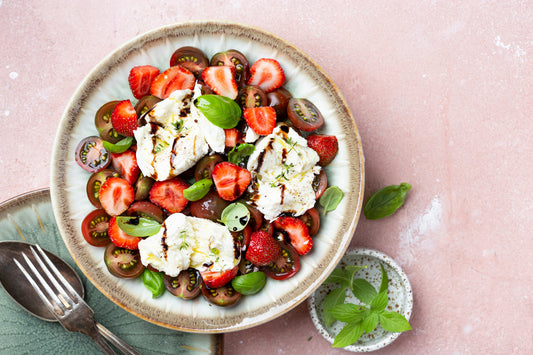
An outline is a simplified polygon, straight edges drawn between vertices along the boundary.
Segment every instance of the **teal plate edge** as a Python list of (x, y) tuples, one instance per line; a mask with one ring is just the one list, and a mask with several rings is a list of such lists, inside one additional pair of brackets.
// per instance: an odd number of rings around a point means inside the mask
[[(52, 209), (49, 189), (46, 188), (25, 193), (0, 203), (0, 241), (12, 240), (38, 244), (62, 258), (77, 271), (84, 284), (86, 293), (85, 299), (95, 312), (95, 318), (112, 332), (123, 339), (143, 354), (207, 354), (220, 355), (223, 351), (223, 334), (205, 334), (187, 333), (161, 327), (143, 320), (127, 312), (112, 302), (93, 286), (78, 268), (69, 253), (58, 230)], [(40, 353), (83, 354), (99, 354), (100, 350), (89, 337), (79, 333), (67, 332), (58, 322), (47, 322), (33, 316), (20, 307), (5, 291), (0, 289), (0, 354), (33, 354)]]

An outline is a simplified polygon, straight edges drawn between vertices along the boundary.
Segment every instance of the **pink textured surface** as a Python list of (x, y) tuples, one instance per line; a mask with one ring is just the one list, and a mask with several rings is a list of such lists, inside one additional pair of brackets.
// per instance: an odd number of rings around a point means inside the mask
[[(376, 221), (361, 219), (350, 247), (370, 247), (387, 253), (403, 267), (412, 282), (415, 300), (411, 331), (401, 335), (395, 343), (377, 353), (448, 354), (504, 353), (524, 354), (533, 352), (533, 268), (531, 228), (533, 224), (533, 197), (529, 181), (533, 176), (531, 157), (533, 151), (532, 94), (533, 72), (533, 7), (522, 1), (470, 1), (463, 4), (447, 1), (318, 1), (296, 2), (274, 1), (206, 1), (158, 3), (143, 1), (0, 1), (1, 49), (0, 64), (0, 165), (3, 177), (0, 187), (0, 201), (36, 188), (48, 186), (51, 148), (59, 120), (71, 94), (89, 70), (113, 49), (136, 35), (160, 26), (184, 20), (225, 19), (258, 26), (281, 36), (307, 53), (332, 77), (350, 106), (361, 134), (366, 160), (366, 197), (386, 185), (409, 181), (413, 186), (404, 207), (391, 217)], [(314, 328), (305, 304), (266, 325), (225, 335), (225, 354), (345, 353), (331, 348)]]

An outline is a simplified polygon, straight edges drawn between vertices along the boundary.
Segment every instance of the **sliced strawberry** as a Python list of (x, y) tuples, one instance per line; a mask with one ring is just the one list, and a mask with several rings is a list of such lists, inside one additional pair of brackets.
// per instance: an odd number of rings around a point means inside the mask
[(242, 134), (239, 130), (235, 128), (230, 128), (232, 129), (225, 129), (225, 146), (229, 148), (233, 148), (234, 147), (239, 143), (244, 143)]
[(200, 271), (201, 275), (206, 286), (210, 288), (216, 288), (221, 287), (225, 285), (233, 279), (237, 274), (238, 270), (239, 270), (237, 265), (233, 269), (221, 271)]
[(142, 238), (138, 237), (132, 236), (128, 234), (121, 230), (116, 221), (116, 216), (113, 216), (109, 221), (109, 225), (108, 234), (110, 238), (112, 243), (121, 248), (129, 249), (130, 250), (134, 250), (138, 249), (138, 244), (141, 239)]
[(248, 108), (244, 110), (244, 117), (247, 123), (252, 130), (256, 133), (260, 135), (267, 135), (271, 133), (275, 127), (276, 123), (276, 112), (274, 108), (269, 106), (261, 107)]
[(113, 169), (117, 172), (132, 185), (134, 185), (138, 178), (140, 174), (140, 169), (137, 163), (136, 155), (134, 151), (130, 150), (126, 150), (125, 152), (121, 153), (111, 153), (111, 162)]
[(114, 177), (109, 177), (101, 186), (99, 192), (99, 199), (102, 206), (107, 213), (112, 216), (119, 215), (126, 211), (134, 200), (134, 189), (128, 181), (122, 178)]
[(129, 75), (128, 80), (133, 95), (137, 100), (149, 94), (150, 90), (151, 84), (154, 79), (159, 73), (159, 69), (150, 65), (146, 65), (142, 66), (137, 66), (132, 68)]
[(249, 171), (235, 164), (228, 162), (221, 162), (214, 167), (212, 175), (217, 192), (222, 199), (229, 201), (233, 201), (242, 195), (248, 186), (251, 180), (251, 175)]
[(281, 247), (271, 235), (264, 231), (257, 231), (251, 234), (250, 243), (246, 252), (246, 259), (254, 264), (259, 266), (263, 266), (267, 265), (271, 263), (277, 259), (281, 253)]
[(115, 107), (111, 115), (111, 119), (112, 127), (120, 134), (124, 136), (133, 136), (133, 131), (138, 128), (137, 115), (135, 110), (130, 100), (125, 100), (118, 103)]
[(166, 210), (171, 213), (175, 213), (182, 212), (185, 208), (188, 202), (188, 201), (183, 194), (183, 190), (189, 187), (189, 185), (179, 177), (172, 178), (174, 179), (163, 181), (156, 181), (153, 185), (150, 191), (149, 196), (150, 201), (156, 205)]
[(235, 78), (235, 68), (228, 66), (212, 66), (204, 69), (202, 73), (202, 79), (216, 94), (220, 95), (225, 96), (233, 100), (237, 98), (238, 93), (238, 89), (237, 84)]
[(328, 165), (335, 157), (338, 151), (338, 142), (336, 137), (329, 135), (313, 134), (308, 136), (307, 141), (307, 145), (311, 148), (316, 151), (320, 158), (318, 164), (322, 166)]
[(178, 65), (169, 68), (155, 77), (151, 84), (150, 91), (152, 95), (162, 99), (165, 99), (169, 97), (171, 93), (177, 90), (193, 89), (195, 84), (195, 77), (190, 71)]
[(313, 243), (311, 238), (309, 232), (307, 225), (301, 220), (297, 218), (286, 216), (288, 217), (280, 217), (273, 222), (274, 228), (278, 229), (287, 233), (290, 239), (292, 245), (295, 249), (299, 255), (304, 255), (310, 251), (312, 247)]
[(252, 85), (259, 86), (263, 91), (267, 93), (272, 91), (282, 86), (285, 80), (285, 75), (278, 61), (268, 58), (262, 58), (255, 62), (250, 68), (250, 77), (246, 85)]

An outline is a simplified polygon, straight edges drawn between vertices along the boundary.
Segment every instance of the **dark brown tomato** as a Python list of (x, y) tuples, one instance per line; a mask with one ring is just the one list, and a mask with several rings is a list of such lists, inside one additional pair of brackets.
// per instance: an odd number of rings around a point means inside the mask
[(261, 267), (261, 270), (269, 277), (273, 279), (280, 280), (286, 279), (291, 277), (299, 271), (300, 267), (300, 260), (299, 256), (294, 248), (290, 245), (286, 243), (280, 243), (282, 248), (282, 252), (278, 259), (266, 266)]
[(137, 201), (148, 199), (150, 190), (155, 181), (155, 180), (150, 177), (146, 177), (141, 174), (137, 180), (134, 186), (135, 195), (134, 198)]
[(299, 217), (299, 219), (303, 221), (308, 227), (310, 236), (313, 236), (317, 234), (320, 227), (320, 218), (318, 210), (316, 208), (312, 208), (308, 210), (307, 209), (306, 213)]
[(268, 101), (267, 96), (263, 90), (258, 87), (254, 86), (243, 86), (239, 91), (238, 96), (236, 102), (240, 105), (242, 109), (258, 107), (267, 106)]
[(197, 164), (194, 172), (194, 176), (197, 181), (207, 178), (212, 178), (212, 173), (215, 165), (223, 161), (224, 160), (222, 156), (217, 154), (212, 154), (201, 159)]
[(109, 271), (113, 276), (121, 278), (134, 278), (141, 275), (145, 268), (141, 262), (140, 254), (138, 250), (131, 250), (118, 247), (111, 242), (107, 247), (104, 254), (104, 261)]
[(266, 232), (271, 236), (273, 236), (274, 230), (273, 224), (266, 220), (264, 220), (260, 228), (261, 231), (265, 231)]
[(187, 69), (194, 74), (197, 78), (201, 77), (202, 71), (209, 65), (209, 61), (206, 55), (199, 49), (195, 47), (189, 46), (185, 46), (176, 50), (173, 54), (170, 59), (170, 66), (179, 65)]
[(126, 212), (126, 215), (131, 216), (135, 216), (147, 218), (152, 219), (162, 224), (164, 220), (164, 213), (162, 209), (154, 204), (148, 201), (136, 201), (130, 206)]
[(111, 217), (102, 209), (96, 209), (87, 215), (82, 222), (82, 227), (81, 227), (83, 236), (90, 245), (98, 247), (102, 247), (106, 246), (110, 243), (110, 239), (108, 233), (108, 227), (109, 221)]
[(230, 306), (234, 304), (241, 298), (241, 294), (234, 289), (231, 285), (231, 281), (225, 285), (217, 288), (210, 288), (204, 285), (202, 287), (202, 294), (207, 301), (218, 306)]
[(239, 267), (239, 274), (244, 275), (242, 274), (247, 274), (252, 272), (259, 271), (260, 270), (258, 266), (255, 265), (249, 261), (244, 257), (240, 260)]
[(217, 53), (212, 57), (210, 62), (210, 66), (231, 66), (235, 68), (235, 78), (238, 86), (242, 86), (248, 80), (249, 72), (249, 63), (246, 57), (240, 52), (234, 49), (226, 51)]
[(315, 198), (318, 199), (323, 194), (327, 187), (327, 177), (324, 169), (321, 169), (319, 174), (315, 176), (312, 185), (315, 192)]
[(236, 232), (229, 232), (233, 235), (234, 243), (235, 247), (239, 249), (236, 253), (235, 257), (237, 260), (240, 256), (241, 258), (241, 253), (247, 249), (249, 245), (251, 236), (253, 232), (252, 228), (248, 224), (242, 231)]
[(268, 93), (267, 96), (268, 101), (268, 105), (274, 108), (276, 112), (276, 115), (279, 120), (287, 117), (287, 109), (289, 101), (292, 97), (291, 93), (283, 87), (277, 89)]
[(124, 138), (113, 129), (111, 121), (111, 115), (115, 107), (120, 101), (111, 101), (106, 103), (96, 112), (95, 119), (95, 125), (101, 138), (111, 143), (116, 143)]
[(110, 155), (103, 146), (101, 138), (94, 136), (84, 138), (78, 144), (75, 151), (75, 159), (79, 166), (91, 173), (95, 173), (101, 171), (107, 167), (111, 161)]
[(193, 201), (189, 203), (190, 208), (190, 212), (192, 216), (200, 218), (204, 218), (209, 219), (215, 222), (219, 220), (221, 216), (222, 211), (230, 204), (221, 198), (216, 191), (210, 190), (203, 198), (197, 201)]
[(324, 121), (322, 114), (314, 104), (308, 100), (304, 98), (291, 98), (288, 103), (287, 110), (287, 114), (289, 119), (295, 127), (303, 131), (308, 132), (313, 131), (317, 129), (323, 125)]
[(165, 288), (172, 294), (183, 299), (194, 299), (200, 294), (202, 285), (202, 280), (200, 275), (198, 271), (193, 268), (189, 268), (189, 269), (181, 271), (177, 277), (172, 277), (165, 274), (164, 280)]
[(87, 196), (90, 202), (97, 208), (102, 208), (101, 204), (99, 200), (99, 190), (102, 184), (110, 177), (121, 177), (118, 173), (113, 170), (109, 169), (105, 169), (101, 171), (92, 174), (87, 183), (86, 188)]
[(139, 100), (135, 106), (135, 110), (139, 118), (154, 107), (158, 102), (163, 101), (159, 98), (151, 95), (148, 95), (143, 97)]
[(263, 215), (259, 210), (248, 203), (244, 203), (244, 204), (248, 209), (250, 213), (251, 218), (248, 225), (254, 230), (252, 231), (256, 231), (260, 229), (263, 223), (264, 216)]

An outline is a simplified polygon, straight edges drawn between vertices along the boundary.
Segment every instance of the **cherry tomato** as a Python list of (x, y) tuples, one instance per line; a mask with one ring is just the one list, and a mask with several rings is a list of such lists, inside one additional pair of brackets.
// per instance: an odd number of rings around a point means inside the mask
[(288, 117), (294, 126), (299, 129), (306, 132), (314, 131), (323, 125), (324, 121), (323, 116), (313, 103), (306, 99), (302, 98), (291, 98), (288, 103), (287, 110)]
[(286, 243), (280, 243), (282, 248), (282, 252), (279, 258), (272, 263), (266, 266), (261, 267), (261, 270), (269, 277), (273, 279), (280, 280), (286, 279), (292, 277), (300, 268), (300, 259), (298, 254), (294, 248), (290, 245)]
[(240, 256), (241, 252), (246, 250), (247, 249), (250, 242), (250, 238), (253, 231), (249, 224), (242, 231), (236, 232), (230, 232), (232, 235), (234, 240), (234, 244), (238, 250), (236, 257), (238, 259)]
[(209, 219), (215, 222), (219, 220), (221, 216), (222, 212), (230, 203), (221, 198), (216, 191), (211, 190), (201, 199), (197, 201), (189, 202), (190, 211), (191, 215), (195, 217)]
[(258, 87), (254, 86), (243, 86), (239, 91), (236, 101), (243, 109), (248, 108), (252, 108), (257, 107), (266, 106), (268, 102), (267, 96), (263, 90)]
[(135, 106), (136, 113), (139, 118), (144, 114), (153, 108), (158, 102), (163, 101), (159, 98), (151, 95), (147, 95), (147, 96), (142, 97)]
[(266, 94), (268, 101), (268, 105), (274, 108), (276, 112), (277, 119), (284, 119), (287, 115), (287, 108), (289, 101), (292, 97), (291, 93), (283, 87), (277, 89)]
[(95, 210), (91, 212), (86, 216), (82, 222), (82, 226), (81, 228), (83, 236), (88, 243), (93, 246), (100, 247), (106, 246), (110, 243), (110, 239), (108, 233), (108, 224), (111, 217), (104, 210), (100, 208)]
[(141, 174), (134, 185), (135, 194), (134, 199), (137, 201), (147, 199), (149, 196), (149, 192), (155, 181), (152, 177), (143, 176), (141, 172)]
[(79, 166), (91, 173), (95, 173), (103, 170), (110, 164), (111, 160), (110, 154), (104, 148), (101, 138), (94, 136), (84, 138), (78, 144), (75, 151), (75, 159)]
[(327, 187), (327, 177), (324, 169), (321, 169), (319, 174), (315, 176), (312, 185), (315, 192), (315, 198), (318, 199), (323, 194)]
[(205, 54), (199, 49), (195, 47), (189, 46), (185, 46), (176, 50), (173, 54), (170, 59), (170, 66), (179, 65), (187, 69), (194, 74), (197, 78), (201, 76), (202, 71), (209, 65), (209, 61)]
[(249, 209), (251, 218), (249, 224), (252, 228), (254, 232), (261, 228), (264, 219), (263, 215), (258, 209), (247, 203), (243, 204)]
[(148, 201), (137, 201), (132, 204), (126, 211), (126, 215), (131, 216), (137, 216), (152, 219), (162, 224), (164, 220), (164, 213), (162, 209), (154, 204)]
[(134, 278), (141, 275), (145, 268), (141, 262), (140, 254), (138, 250), (131, 250), (118, 247), (111, 242), (107, 247), (104, 254), (104, 261), (110, 273), (115, 276), (121, 278)]
[(109, 177), (119, 177), (119, 174), (113, 170), (109, 169), (105, 169), (101, 171), (92, 174), (87, 183), (86, 188), (87, 195), (89, 200), (96, 208), (102, 208), (98, 195), (100, 187)]
[(177, 277), (171, 277), (165, 274), (164, 281), (165, 287), (169, 292), (178, 297), (185, 299), (194, 299), (200, 294), (202, 285), (202, 280), (200, 274), (197, 270), (193, 268), (189, 268), (189, 269), (181, 271)]
[(212, 57), (210, 62), (210, 66), (231, 66), (235, 68), (235, 78), (238, 86), (242, 86), (248, 79), (249, 73), (249, 63), (246, 57), (240, 52), (234, 49), (226, 51), (217, 53)]
[(232, 288), (231, 283), (225, 285), (217, 288), (210, 288), (206, 286), (202, 286), (202, 294), (207, 301), (218, 306), (229, 306), (234, 304), (241, 298), (241, 294)]
[(320, 227), (320, 218), (318, 210), (316, 208), (312, 208), (308, 210), (303, 215), (298, 218), (303, 221), (308, 227), (310, 236), (313, 236), (317, 234)]
[(194, 174), (196, 181), (198, 181), (207, 178), (212, 178), (212, 173), (215, 165), (225, 160), (221, 155), (217, 154), (213, 154), (208, 156), (203, 157), (196, 165), (195, 169)]
[(95, 125), (98, 131), (101, 138), (111, 143), (116, 143), (125, 137), (117, 133), (112, 126), (111, 121), (111, 115), (115, 107), (120, 101), (111, 101), (104, 104), (97, 112), (95, 116)]
[(239, 274), (246, 274), (260, 270), (258, 266), (255, 265), (249, 261), (244, 257), (242, 258), (241, 259), (239, 265)]

